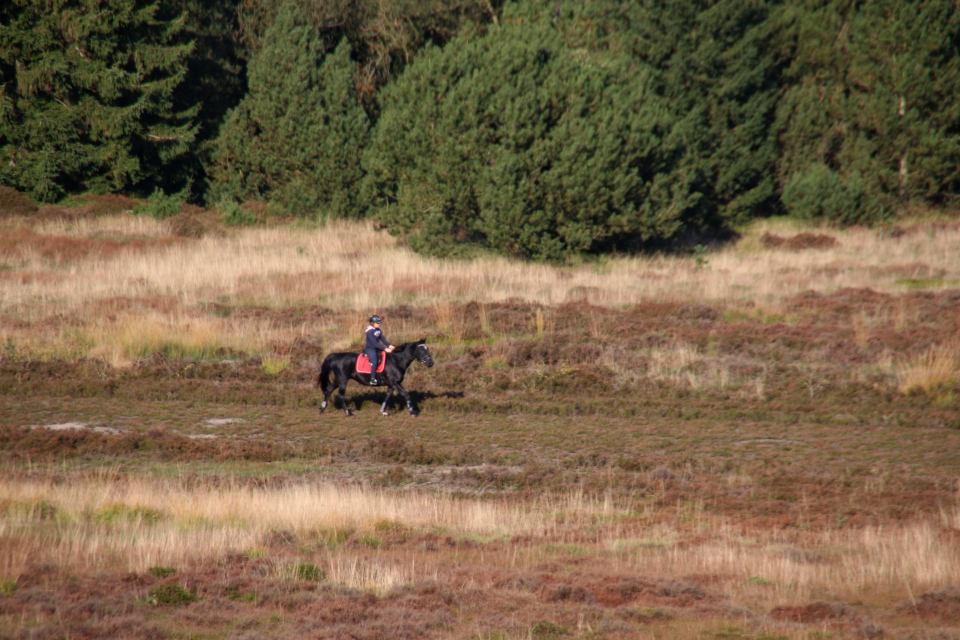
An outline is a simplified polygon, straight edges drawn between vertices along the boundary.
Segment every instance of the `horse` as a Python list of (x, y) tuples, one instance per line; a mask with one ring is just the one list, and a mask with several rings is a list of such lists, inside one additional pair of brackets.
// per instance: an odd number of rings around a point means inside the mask
[[(379, 374), (377, 387), (388, 386), (389, 388), (380, 410), (381, 415), (387, 416), (386, 405), (392, 393), (396, 391), (404, 397), (411, 416), (419, 416), (419, 410), (415, 407), (409, 394), (401, 384), (408, 368), (415, 359), (430, 368), (435, 364), (425, 342), (425, 338), (415, 342), (399, 344), (392, 353), (383, 355), (386, 359), (383, 372)], [(365, 386), (369, 386), (370, 374), (356, 372), (356, 365), (359, 353), (331, 353), (324, 360), (315, 386), (322, 388), (324, 392), (324, 398), (318, 412), (324, 413), (328, 405), (329, 398), (335, 387), (339, 387), (339, 397), (346, 415), (352, 415), (345, 398), (345, 393), (349, 380), (354, 380)], [(329, 381), (332, 372), (334, 381)]]

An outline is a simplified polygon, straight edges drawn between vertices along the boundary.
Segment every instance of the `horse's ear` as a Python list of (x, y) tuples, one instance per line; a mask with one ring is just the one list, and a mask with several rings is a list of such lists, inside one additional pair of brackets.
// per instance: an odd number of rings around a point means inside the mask
[(426, 342), (426, 338), (424, 337), (419, 340), (419, 344), (425, 344)]

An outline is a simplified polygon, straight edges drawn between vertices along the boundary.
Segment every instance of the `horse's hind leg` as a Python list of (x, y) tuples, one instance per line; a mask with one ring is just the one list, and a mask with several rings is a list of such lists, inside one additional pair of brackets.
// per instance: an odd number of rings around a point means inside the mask
[(336, 383), (331, 383), (324, 391), (324, 397), (319, 409), (319, 413), (324, 413), (328, 405), (330, 395), (336, 387)]
[(344, 383), (339, 386), (338, 398), (341, 402), (346, 415), (351, 417), (352, 413), (348, 406), (345, 396), (346, 388), (346, 384)]

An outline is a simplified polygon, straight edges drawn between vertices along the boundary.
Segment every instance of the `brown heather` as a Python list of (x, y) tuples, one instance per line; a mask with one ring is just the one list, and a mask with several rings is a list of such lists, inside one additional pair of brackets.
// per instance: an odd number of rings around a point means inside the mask
[[(91, 198), (70, 207), (18, 211), (0, 222), (0, 638), (747, 638), (952, 638), (960, 635), (960, 232), (955, 218), (882, 229), (809, 229), (774, 219), (751, 226), (736, 242), (695, 256), (623, 256), (556, 267), (491, 258), (460, 262), (423, 259), (365, 223), (223, 229), (209, 212), (189, 210), (165, 224), (123, 213), (130, 203)], [(396, 401), (389, 419), (376, 415), (383, 392), (350, 385), (346, 396), (356, 416), (318, 412), (317, 372), (326, 352), (358, 348), (364, 319), (373, 310), (385, 316), (387, 334), (395, 343), (425, 337), (438, 366), (412, 366), (405, 384), (424, 413), (414, 421)]]

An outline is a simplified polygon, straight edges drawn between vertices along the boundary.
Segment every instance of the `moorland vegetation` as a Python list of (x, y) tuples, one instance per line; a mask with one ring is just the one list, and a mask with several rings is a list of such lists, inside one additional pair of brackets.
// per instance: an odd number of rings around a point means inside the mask
[[(958, 220), (960, 14), (954, 0), (739, 0), (566, 2), (479, 0), (15, 0), (0, 4), (0, 638), (537, 638), (948, 639), (960, 635), (960, 227)], [(330, 351), (358, 351), (365, 319), (373, 310), (384, 316), (391, 341), (425, 339), (438, 366), (411, 368), (406, 383), (423, 415), (379, 417), (382, 391), (350, 386), (346, 397), (356, 416), (318, 412), (320, 360)]]
[[(131, 201), (103, 195), (3, 218), (0, 248), (0, 632), (11, 637), (177, 637), (694, 638), (951, 637), (958, 629), (960, 382), (959, 225), (946, 217), (877, 228), (820, 229), (777, 218), (744, 228), (739, 242), (698, 255), (619, 256), (558, 266), (493, 256), (459, 260), (424, 257), (366, 221), (299, 224), (279, 219), (253, 227), (226, 226), (217, 212), (190, 210), (163, 222), (128, 212)], [(352, 385), (347, 398), (357, 417), (318, 413), (318, 364), (327, 351), (360, 349), (359, 331), (370, 307), (381, 310), (393, 341), (426, 337), (438, 366), (411, 370), (407, 385), (423, 411), (421, 418), (378, 416), (383, 394)]]

